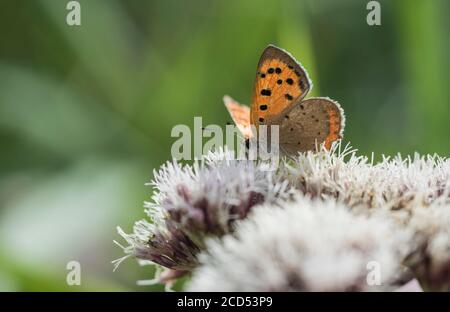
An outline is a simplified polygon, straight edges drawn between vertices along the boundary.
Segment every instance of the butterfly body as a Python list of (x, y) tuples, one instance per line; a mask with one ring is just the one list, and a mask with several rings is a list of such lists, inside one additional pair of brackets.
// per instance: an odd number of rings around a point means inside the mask
[(262, 54), (258, 64), (254, 86), (251, 108), (238, 103), (228, 96), (224, 97), (225, 104), (238, 128), (247, 140), (255, 136), (250, 127), (254, 125), (257, 131), (260, 125), (279, 125), (279, 142), (281, 151), (288, 155), (295, 155), (299, 152), (315, 150), (320, 144), (324, 144), (325, 148), (330, 149), (332, 142), (342, 138), (345, 118), (342, 109), (338, 103), (328, 98), (311, 98), (304, 100), (312, 85), (305, 70), (289, 53), (270, 44)]

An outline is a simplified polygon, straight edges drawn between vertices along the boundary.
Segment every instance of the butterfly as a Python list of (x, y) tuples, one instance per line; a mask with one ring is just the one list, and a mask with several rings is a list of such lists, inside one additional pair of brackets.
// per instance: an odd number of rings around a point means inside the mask
[(313, 86), (305, 70), (297, 60), (288, 52), (273, 45), (268, 45), (263, 52), (258, 63), (253, 90), (253, 95), (251, 107), (239, 103), (228, 96), (224, 96), (224, 103), (238, 129), (247, 141), (255, 136), (251, 126), (258, 129), (260, 125), (279, 125), (279, 140), (280, 150), (285, 154), (291, 156), (296, 155), (300, 152), (313, 151), (322, 143), (329, 151), (333, 142), (342, 138), (345, 121), (343, 109), (336, 101), (323, 97), (304, 98)]

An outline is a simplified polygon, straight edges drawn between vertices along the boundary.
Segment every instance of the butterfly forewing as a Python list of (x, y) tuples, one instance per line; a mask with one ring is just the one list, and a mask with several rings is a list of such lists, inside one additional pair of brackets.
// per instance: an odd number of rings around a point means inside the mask
[(248, 106), (240, 104), (229, 96), (224, 96), (223, 100), (225, 105), (233, 120), (237, 127), (244, 137), (246, 139), (253, 137), (253, 134), (250, 125), (250, 109)]
[(270, 44), (264, 51), (258, 64), (257, 72), (254, 86), (251, 110), (251, 123), (257, 126), (260, 124), (270, 124), (274, 118), (291, 105), (304, 98), (311, 86), (310, 82), (305, 70), (302, 67), (289, 53)]

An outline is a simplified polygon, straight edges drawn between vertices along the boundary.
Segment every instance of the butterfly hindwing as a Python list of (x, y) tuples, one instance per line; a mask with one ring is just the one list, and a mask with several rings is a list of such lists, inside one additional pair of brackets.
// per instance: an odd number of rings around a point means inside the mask
[(286, 109), (276, 120), (276, 124), (279, 124), (279, 137), (281, 150), (286, 154), (291, 155), (295, 155), (299, 152), (303, 152), (311, 150), (315, 150), (323, 143), (326, 149), (330, 149), (333, 142), (342, 138), (345, 119), (342, 109), (338, 103), (327, 98), (311, 98), (306, 100), (296, 102), (291, 108)]
[(258, 127), (259, 124), (270, 124), (272, 120), (284, 110), (294, 103), (304, 98), (310, 89), (311, 84), (306, 72), (298, 62), (287, 52), (270, 44), (264, 51), (259, 61), (254, 86), (251, 110), (251, 123)]

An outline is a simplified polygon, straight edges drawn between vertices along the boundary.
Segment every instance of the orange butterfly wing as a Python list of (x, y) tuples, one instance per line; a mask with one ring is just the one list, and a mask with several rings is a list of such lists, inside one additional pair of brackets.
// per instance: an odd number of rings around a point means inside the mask
[(223, 100), (224, 100), (225, 105), (233, 120), (237, 127), (243, 135), (245, 139), (252, 138), (253, 135), (250, 124), (250, 109), (248, 106), (242, 105), (237, 102), (228, 96), (224, 96)]
[(254, 85), (251, 109), (251, 123), (258, 127), (259, 124), (268, 124), (285, 109), (297, 101), (305, 97), (311, 87), (311, 83), (306, 72), (298, 62), (287, 52), (270, 44), (263, 52), (259, 61)]

